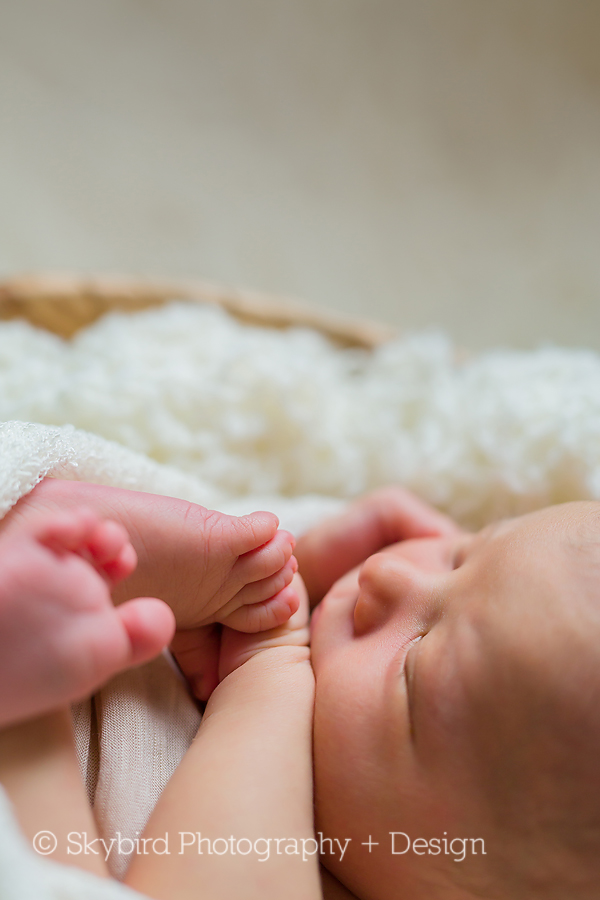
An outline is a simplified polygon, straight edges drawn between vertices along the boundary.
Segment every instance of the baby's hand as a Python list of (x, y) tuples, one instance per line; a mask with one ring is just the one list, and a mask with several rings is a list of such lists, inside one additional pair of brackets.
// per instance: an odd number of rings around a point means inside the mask
[(221, 637), (218, 667), (218, 678), (219, 682), (249, 659), (261, 652), (277, 647), (304, 648), (306, 652), (306, 658), (309, 658), (309, 604), (306, 589), (300, 576), (296, 575), (292, 583), (286, 590), (294, 593), (297, 600), (297, 609), (283, 625), (258, 633), (248, 634), (224, 628)]
[(171, 644), (171, 649), (195, 697), (199, 700), (205, 702), (219, 683), (231, 672), (252, 656), (265, 649), (284, 646), (308, 647), (309, 637), (308, 621), (309, 615), (308, 598), (302, 579), (296, 574), (291, 584), (282, 591), (279, 601), (293, 611), (286, 622), (276, 627), (253, 633), (244, 633), (218, 625), (213, 625), (177, 632)]
[[(248, 571), (256, 575), (261, 572), (260, 554), (270, 557), (269, 565), (273, 565), (273, 559), (278, 553), (283, 558), (283, 565), (274, 575), (245, 585), (215, 616), (217, 623), (177, 631), (170, 648), (195, 697), (201, 701), (206, 701), (219, 682), (219, 656), (221, 641), (221, 626), (225, 626), (225, 633), (244, 632), (252, 636), (251, 643), (258, 643), (264, 635), (274, 636), (276, 632), (286, 633), (287, 629), (295, 630), (296, 614), (306, 593), (301, 580), (294, 577), (297, 570), (297, 562), (292, 554), (294, 539), (288, 532), (278, 531), (273, 541), (274, 547), (262, 547), (255, 551), (256, 559), (241, 560)], [(272, 596), (268, 596), (270, 590), (277, 591)]]
[(196, 590), (189, 595), (195, 597), (195, 604), (172, 602), (178, 627), (170, 648), (195, 697), (201, 701), (206, 701), (218, 683), (218, 660), (220, 641), (220, 626), (252, 633), (264, 633), (285, 624), (299, 607), (300, 599), (291, 583), (298, 568), (293, 552), (295, 540), (289, 532), (278, 529), (278, 518), (270, 512), (259, 512), (238, 518), (196, 507), (203, 515), (203, 539), (196, 554), (195, 564), (199, 574)]

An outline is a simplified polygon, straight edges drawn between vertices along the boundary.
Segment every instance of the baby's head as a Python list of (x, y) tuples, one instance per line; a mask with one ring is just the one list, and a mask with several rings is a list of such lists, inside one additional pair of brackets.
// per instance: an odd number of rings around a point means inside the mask
[(407, 541), (370, 558), (361, 568), (338, 582), (314, 614), (312, 647), (317, 686), (315, 721), (315, 762), (317, 829), (347, 848), (323, 842), (324, 862), (349, 888), (368, 900), (464, 900), (468, 898), (597, 897), (600, 883), (600, 504), (575, 502), (499, 523), (475, 535)]

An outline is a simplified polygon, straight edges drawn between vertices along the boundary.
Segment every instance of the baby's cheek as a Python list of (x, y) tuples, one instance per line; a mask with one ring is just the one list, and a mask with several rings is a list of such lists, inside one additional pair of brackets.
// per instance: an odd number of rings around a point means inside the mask
[(335, 582), (320, 605), (327, 604), (341, 600), (346, 602), (350, 599), (355, 600), (358, 593), (358, 578), (361, 567), (356, 567)]
[(485, 673), (486, 665), (482, 657), (483, 649), (464, 619), (454, 620), (442, 619), (422, 640), (416, 650), (411, 682), (413, 727), (421, 753), (436, 771), (445, 771), (448, 764), (455, 770), (463, 769), (466, 776), (472, 769), (468, 761), (473, 755), (477, 733), (487, 717), (486, 710), (493, 710), (498, 700), (496, 692), (491, 690)]

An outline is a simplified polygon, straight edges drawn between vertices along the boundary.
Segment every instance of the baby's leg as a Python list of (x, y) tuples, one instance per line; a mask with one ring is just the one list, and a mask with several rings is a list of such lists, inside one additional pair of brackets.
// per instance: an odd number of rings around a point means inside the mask
[[(93, 842), (98, 836), (94, 819), (83, 786), (73, 740), (70, 711), (64, 709), (36, 719), (14, 725), (0, 730), (0, 781), (7, 793), (24, 836), (34, 849), (53, 861), (84, 868), (100, 876), (108, 876), (102, 845)], [(89, 852), (78, 852), (83, 846), (84, 836), (88, 838)]]
[(312, 604), (318, 603), (337, 580), (368, 557), (389, 545), (407, 539), (456, 534), (461, 531), (452, 520), (400, 486), (391, 486), (374, 491), (358, 499), (339, 514), (312, 528), (296, 542), (295, 555)]
[(178, 499), (85, 483), (46, 479), (16, 505), (0, 525), (7, 534), (41, 510), (52, 511), (84, 505), (98, 514), (119, 521), (129, 534), (138, 558), (138, 568), (112, 593), (116, 603), (141, 595), (159, 596), (174, 610), (178, 629), (189, 629), (215, 622), (226, 622), (231, 627), (250, 632), (260, 631), (283, 624), (298, 607), (297, 597), (290, 606), (291, 592), (282, 590), (291, 583), (296, 566), (292, 553), (294, 543), (290, 533), (277, 530), (278, 520), (272, 513), (258, 512), (242, 517), (232, 517)]
[(109, 591), (118, 581), (131, 573), (136, 564), (135, 553), (122, 526), (100, 518), (92, 511), (81, 508), (28, 522), (18, 521), (19, 529), (0, 535), (0, 726), (11, 724), (60, 708), (87, 695), (119, 670), (153, 659), (171, 638), (174, 630), (173, 614), (162, 601), (150, 598), (137, 598), (115, 610)]

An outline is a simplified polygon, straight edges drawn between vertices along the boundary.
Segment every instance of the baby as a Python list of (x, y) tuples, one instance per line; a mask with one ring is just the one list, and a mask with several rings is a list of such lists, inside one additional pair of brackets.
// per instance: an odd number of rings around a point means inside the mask
[[(324, 865), (340, 880), (330, 886), (331, 896), (354, 896), (371, 900), (512, 900), (597, 898), (600, 892), (600, 582), (600, 505), (593, 503), (567, 504), (496, 524), (472, 536), (400, 489), (373, 494), (302, 538), (294, 551), (313, 603), (326, 594), (312, 617), (312, 658), (315, 675), (314, 766), (317, 835)], [(251, 833), (312, 833), (307, 738), (313, 701), (305, 636), (305, 599), (296, 576), (275, 602), (295, 611), (289, 622), (253, 636), (224, 628), (219, 642), (209, 623), (222, 617), (212, 600), (180, 583), (184, 598), (167, 597), (192, 644), (205, 649), (188, 664), (200, 694), (218, 679), (198, 736), (152, 816), (147, 832), (224, 829), (240, 815)], [(156, 601), (130, 599), (135, 586), (154, 583), (155, 554), (176, 573), (191, 545), (184, 528), (198, 513), (188, 506), (177, 544), (141, 538), (144, 504), (159, 502), (138, 494), (127, 514), (142, 572), (123, 581), (122, 605), (114, 613), (142, 658), (169, 638), (174, 622)], [(225, 867), (211, 857), (187, 857), (184, 882), (177, 857), (148, 857), (133, 861), (128, 882), (153, 896), (185, 897), (183, 882), (211, 897), (211, 885), (219, 884), (219, 896), (253, 896), (243, 858)], [(292, 870), (290, 856), (272, 882), (257, 881), (256, 896), (316, 897), (319, 893), (310, 867)], [(7, 538), (30, 519), (43, 497), (49, 510), (61, 492), (49, 482), (5, 525)], [(132, 552), (124, 547), (111, 561), (103, 577), (118, 578)], [(95, 510), (99, 497), (118, 509), (117, 494), (82, 486)], [(238, 582), (219, 597), (238, 627), (241, 607), (229, 597)], [(0, 770), (11, 772), (10, 730), (0, 745)], [(101, 572), (103, 564), (89, 539), (85, 549)], [(164, 521), (178, 522), (177, 500)], [(233, 878), (230, 894), (223, 890), (223, 878)]]
[[(317, 831), (324, 834), (323, 862), (356, 896), (370, 900), (516, 900), (539, 898), (578, 900), (600, 897), (600, 503), (582, 502), (562, 505), (497, 523), (472, 536), (438, 518), (438, 535), (388, 546), (335, 582), (313, 615), (311, 649), (316, 682), (314, 753)], [(300, 540), (295, 553), (314, 599), (341, 573), (327, 564), (336, 548), (346, 548), (345, 566), (358, 561), (360, 521), (368, 523), (370, 551), (375, 548), (378, 517), (371, 501), (366, 513), (363, 503)], [(394, 526), (379, 541), (391, 543)]]
[[(87, 867), (95, 876), (108, 874), (101, 855), (67, 856), (68, 833), (97, 834), (79, 775), (66, 704), (98, 687), (111, 674), (151, 658), (172, 638), (175, 625), (180, 629), (172, 642), (199, 698), (211, 693), (199, 734), (164, 793), (140, 840), (164, 834), (236, 832), (264, 843), (264, 834), (301, 842), (307, 853), (274, 856), (269, 868), (240, 853), (234, 864), (218, 855), (143, 855), (135, 858), (127, 874), (127, 883), (155, 897), (182, 897), (201, 889), (209, 896), (243, 896), (312, 898), (320, 896), (313, 825), (311, 743), (314, 682), (308, 656), (308, 602), (300, 580), (291, 583), (296, 566), (291, 535), (277, 530), (277, 518), (264, 512), (237, 519), (176, 500), (84, 484), (47, 480), (17, 504), (0, 526), (0, 638), (3, 644), (0, 667), (0, 779), (13, 802), (24, 834), (31, 839), (42, 828), (59, 836), (54, 860)], [(346, 545), (329, 564), (327, 578), (348, 568), (352, 559), (396, 538), (436, 533), (441, 517), (399, 490), (368, 498), (345, 522)], [(311, 551), (310, 534), (304, 542), (307, 573), (313, 565), (312, 591), (318, 590), (319, 544)], [(144, 591), (162, 595), (171, 607), (156, 598), (136, 596)], [(220, 636), (211, 625), (215, 621), (225, 625)], [(121, 601), (113, 608), (110, 593)]]

